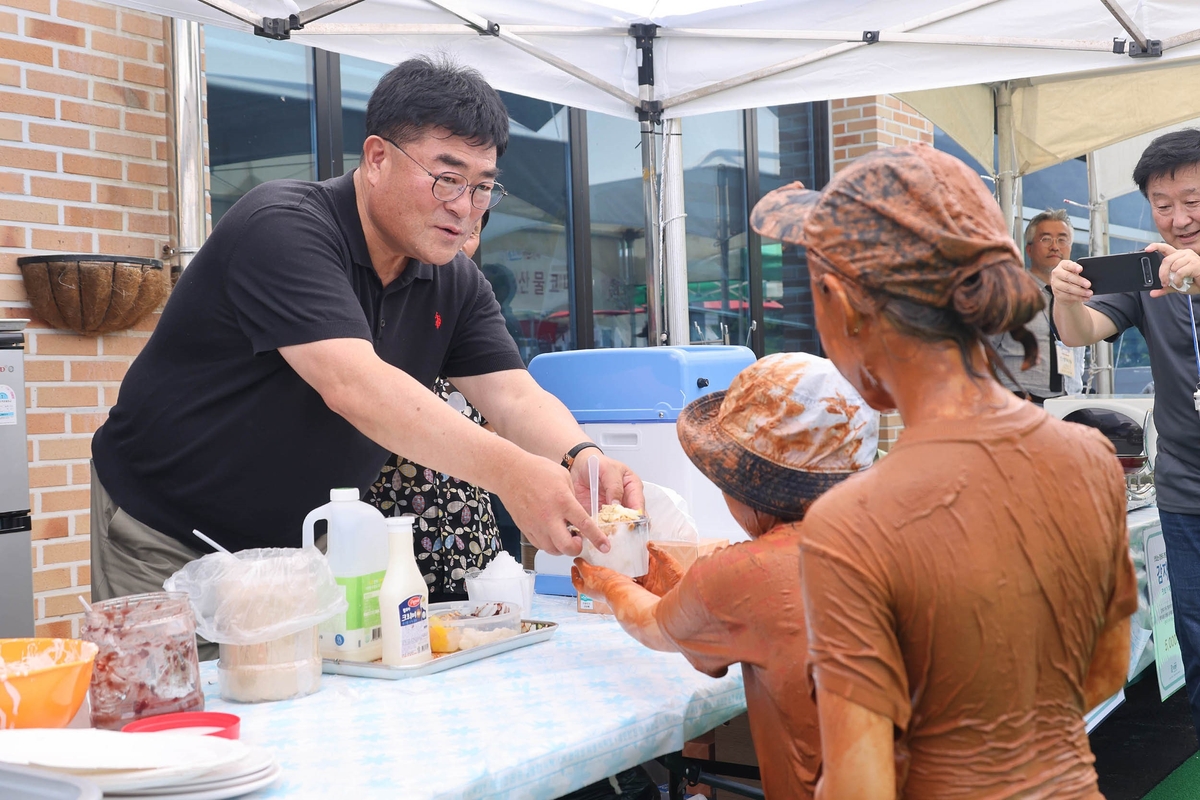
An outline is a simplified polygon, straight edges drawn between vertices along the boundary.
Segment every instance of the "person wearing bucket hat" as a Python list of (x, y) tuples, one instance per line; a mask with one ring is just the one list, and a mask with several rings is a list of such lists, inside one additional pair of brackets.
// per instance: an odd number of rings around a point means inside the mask
[(794, 184), (767, 195), (752, 212), (752, 224), (761, 234), (806, 247), (818, 330), (831, 361), (874, 409), (898, 409), (906, 427), (886, 458), (865, 474), (834, 487), (811, 505), (800, 542), (801, 582), (809, 636), (808, 669), (817, 704), (824, 763), (817, 797), (1100, 798), (1083, 714), (1123, 686), (1129, 655), (1129, 616), (1137, 607), (1136, 582), (1128, 551), (1123, 478), (1111, 444), (1095, 430), (1058, 421), (997, 383), (987, 337), (1006, 332), (1025, 344), (1027, 362), (1036, 356), (1036, 345), (1024, 327), (1041, 306), (1040, 290), (1023, 267), (998, 208), (975, 174), (955, 158), (921, 145), (876, 151), (839, 173), (820, 194)]
[[(788, 800), (812, 799), (821, 760), (816, 708), (806, 687), (805, 657), (807, 641), (800, 589), (798, 545), (807, 508), (826, 490), (871, 465), (877, 451), (878, 417), (827, 359), (803, 353), (769, 355), (743, 370), (725, 391), (713, 392), (690, 403), (681, 413), (677, 425), (680, 442), (695, 466), (721, 489), (733, 515), (753, 540), (726, 547), (696, 561), (675, 585), (659, 596), (624, 576), (577, 559), (572, 578), (580, 592), (607, 599), (624, 630), (652, 649), (681, 652), (700, 672), (720, 677), (731, 664), (742, 662), (750, 725), (766, 797)], [(672, 573), (670, 558), (651, 544), (651, 575)]]

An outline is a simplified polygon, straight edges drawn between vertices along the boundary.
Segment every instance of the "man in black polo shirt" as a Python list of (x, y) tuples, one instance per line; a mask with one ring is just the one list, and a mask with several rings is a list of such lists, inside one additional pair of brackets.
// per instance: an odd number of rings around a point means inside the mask
[[(250, 190), (225, 216), (180, 279), (147, 346), (131, 366), (112, 412), (93, 440), (92, 574), (94, 599), (160, 589), (163, 579), (205, 550), (190, 533), (197, 528), (231, 550), (299, 545), (303, 516), (327, 501), (330, 488), (369, 486), (391, 451), (498, 493), (531, 543), (552, 553), (578, 554), (582, 544), (569, 525), (607, 550), (605, 539), (576, 498), (587, 495), (587, 457), (598, 453), (562, 404), (539, 387), (527, 373), (487, 281), (460, 249), (483, 214), (503, 196), (495, 163), (508, 141), (508, 116), (501, 99), (476, 71), (416, 58), (384, 75), (368, 102), (362, 160), (356, 172), (322, 183), (275, 181)], [(643, 508), (641, 483), (626, 467), (601, 455), (603, 498)], [(495, 436), (474, 425), (428, 390), (438, 373), (446, 374), (502, 435)]]

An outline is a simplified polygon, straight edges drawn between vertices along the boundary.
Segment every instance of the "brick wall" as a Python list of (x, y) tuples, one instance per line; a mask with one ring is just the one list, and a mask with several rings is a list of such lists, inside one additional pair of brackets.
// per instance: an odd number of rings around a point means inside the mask
[[(885, 147), (921, 142), (933, 144), (933, 125), (915, 110), (891, 96), (866, 96), (832, 101), (830, 106), (833, 150), (833, 171), (838, 171), (866, 153)], [(882, 414), (880, 433), (880, 448), (888, 451), (904, 427), (898, 413)]]
[(891, 96), (869, 96), (830, 101), (833, 144), (833, 171), (836, 172), (860, 156), (883, 147), (921, 142), (933, 144), (933, 125), (915, 110)]
[[(159, 256), (168, 239), (172, 201), (168, 186), (168, 150), (164, 60), (164, 23), (161, 17), (82, 0), (5, 0), (0, 9), (0, 315), (11, 318), (32, 317), (15, 259), (21, 255), (60, 252)], [(26, 364), (34, 578), (38, 635), (77, 636), (81, 607), (75, 596), (90, 594), (89, 523), (89, 459), (91, 436), (115, 401), (120, 381), (158, 319), (156, 313), (130, 331), (93, 338), (50, 329), (44, 321), (34, 318), (27, 337)]]

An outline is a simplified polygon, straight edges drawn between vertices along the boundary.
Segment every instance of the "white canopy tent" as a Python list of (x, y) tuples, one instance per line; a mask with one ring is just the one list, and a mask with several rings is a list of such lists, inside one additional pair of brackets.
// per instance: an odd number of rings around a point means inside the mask
[[(993, 117), (1005, 142), (996, 170), (1002, 204), (1011, 210), (1015, 176), (1200, 114), (1200, 97), (1179, 87), (1200, 85), (1200, 5), (1193, 0), (930, 0), (752, 0), (738, 3), (727, 0), (326, 0), (303, 10), (291, 0), (116, 0), (117, 4), (202, 23), (236, 27), (385, 63), (396, 63), (414, 54), (441, 51), (479, 69), (496, 88), (642, 121), (646, 181), (648, 297), (657, 298), (664, 287), (668, 324), (663, 327), (657, 303), (650, 302), (652, 342), (665, 327), (670, 342), (686, 343), (686, 261), (678, 247), (658, 248), (684, 241), (671, 227), (685, 224), (677, 191), (657, 192), (654, 180), (660, 157), (652, 136), (661, 121), (716, 111), (875, 94), (898, 94), (936, 122), (985, 164), (992, 164)], [(668, 148), (679, 137), (668, 137), (661, 164), (680, 164)], [(682, 183), (673, 173), (663, 180), (668, 188)]]

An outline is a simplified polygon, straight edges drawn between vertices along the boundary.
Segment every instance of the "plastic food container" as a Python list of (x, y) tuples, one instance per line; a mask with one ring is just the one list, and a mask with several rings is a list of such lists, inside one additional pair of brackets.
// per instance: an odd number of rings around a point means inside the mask
[(94, 661), (98, 648), (92, 643), (74, 639), (36, 638), (0, 639), (0, 728), (57, 728), (67, 726), (74, 717), (87, 694)]
[(483, 574), (464, 576), (464, 582), (471, 603), (479, 604), (491, 602), (506, 602), (519, 605), (521, 615), (525, 617), (531, 615), (535, 578), (535, 572), (531, 570), (524, 570), (524, 576), (517, 578), (491, 578)]
[(220, 696), (225, 700), (250, 703), (284, 700), (315, 693), (320, 687), (322, 660), (320, 653), (318, 627), (314, 626), (300, 632), (259, 644), (243, 645), (220, 644), (218, 672)]
[(455, 602), (431, 604), (429, 608), (429, 621), (431, 648), (435, 654), (452, 653), (514, 636), (521, 633), (520, 607), (512, 603), (479, 603), (459, 601)]
[(609, 553), (602, 553), (585, 538), (581, 555), (586, 562), (595, 566), (605, 567), (630, 577), (640, 577), (648, 573), (649, 559), (647, 544), (650, 539), (650, 521), (648, 517), (643, 517), (637, 520), (608, 523), (598, 523), (600, 529), (609, 539), (610, 549)]
[(99, 646), (90, 684), (91, 722), (94, 727), (116, 730), (137, 719), (167, 713), (204, 710), (204, 698), (200, 680), (195, 635), (195, 620), (186, 594), (163, 592), (122, 597), (94, 603), (85, 615), (81, 631), (82, 638)]

